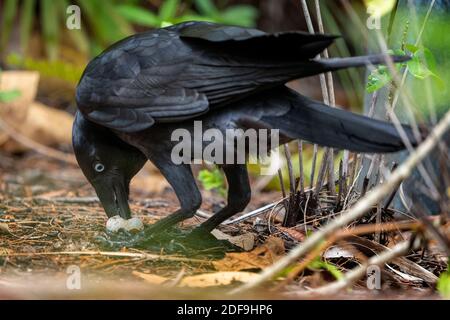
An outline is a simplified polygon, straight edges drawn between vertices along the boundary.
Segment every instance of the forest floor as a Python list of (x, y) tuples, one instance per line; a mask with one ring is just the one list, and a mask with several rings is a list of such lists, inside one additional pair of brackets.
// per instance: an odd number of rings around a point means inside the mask
[[(175, 236), (171, 240), (171, 233), (148, 247), (107, 247), (101, 240), (110, 237), (105, 232), (106, 215), (96, 199), (94, 192), (77, 167), (34, 154), (23, 157), (0, 156), (0, 298), (223, 298), (230, 289), (253, 279), (258, 271), (268, 267), (298, 243), (302, 242), (308, 234), (320, 228), (320, 221), (328, 217), (315, 218), (291, 228), (282, 227), (274, 210), (235, 224), (224, 225), (214, 232), (216, 237), (226, 239), (194, 246), (178, 241), (180, 234), (186, 233), (204, 219), (196, 216), (180, 226), (181, 231), (173, 231)], [(360, 264), (381, 248), (390, 247), (400, 240), (412, 236), (408, 230), (384, 235), (384, 241), (374, 241), (374, 236), (354, 236), (351, 241), (341, 241), (327, 249), (319, 260), (315, 259), (289, 282), (282, 276), (262, 290), (248, 293), (244, 297), (261, 298), (297, 298), (296, 293), (334, 281), (346, 271)], [(427, 248), (386, 266), (381, 273), (381, 286), (376, 290), (368, 290), (366, 278), (356, 282), (350, 290), (327, 298), (438, 298), (434, 287), (438, 276), (446, 267), (445, 257), (431, 241)], [(133, 214), (148, 225), (177, 209), (177, 201), (170, 188), (149, 192), (132, 188), (131, 207)], [(280, 200), (280, 192), (262, 192), (255, 195), (246, 212)], [(224, 200), (210, 192), (205, 192), (202, 210), (213, 212)]]

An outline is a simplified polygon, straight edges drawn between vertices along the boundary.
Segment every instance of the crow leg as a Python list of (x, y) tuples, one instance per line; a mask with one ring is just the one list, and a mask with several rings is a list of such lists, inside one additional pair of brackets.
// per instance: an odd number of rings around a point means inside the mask
[(228, 184), (228, 196), (227, 205), (198, 227), (195, 231), (201, 233), (205, 232), (209, 233), (221, 223), (232, 216), (244, 210), (250, 201), (251, 197), (251, 192), (247, 169), (245, 164), (241, 165), (224, 165), (223, 168)]
[(169, 161), (162, 163), (154, 163), (172, 187), (180, 203), (180, 209), (179, 209), (170, 215), (160, 220), (147, 229), (145, 233), (153, 233), (162, 231), (186, 219), (193, 217), (197, 210), (200, 206), (202, 201), (201, 194), (197, 186), (191, 170), (190, 166), (186, 164), (176, 165)]

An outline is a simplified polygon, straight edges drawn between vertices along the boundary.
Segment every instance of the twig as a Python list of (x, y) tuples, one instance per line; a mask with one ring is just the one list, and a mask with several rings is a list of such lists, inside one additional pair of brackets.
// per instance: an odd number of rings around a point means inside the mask
[(295, 179), (293, 171), (291, 154), (289, 149), (289, 145), (287, 144), (284, 145), (284, 150), (287, 163), (288, 172), (289, 180), (289, 186), (291, 195), (295, 193)]
[(343, 212), (339, 217), (334, 219), (321, 230), (314, 233), (302, 243), (294, 248), (284, 257), (279, 260), (274, 264), (263, 271), (258, 277), (242, 286), (230, 292), (231, 294), (242, 292), (256, 287), (273, 278), (288, 266), (307, 253), (332, 233), (364, 215), (373, 206), (383, 199), (402, 181), (409, 176), (418, 163), (423, 160), (438, 143), (444, 134), (450, 127), (450, 111), (448, 111), (441, 121), (435, 126), (426, 139), (392, 174), (383, 184), (378, 185), (352, 206), (347, 212)]
[(204, 263), (211, 264), (211, 262), (206, 260), (185, 258), (183, 257), (172, 256), (168, 256), (152, 254), (144, 253), (122, 252), (95, 251), (94, 251), (64, 251), (60, 252), (32, 252), (10, 253), (0, 253), (0, 256), (5, 257), (37, 256), (97, 256), (120, 257), (124, 257), (141, 259), (152, 260), (161, 260), (183, 262), (199, 263), (204, 264)]
[(98, 203), (99, 201), (98, 197), (42, 197), (38, 196), (36, 197), (32, 197), (30, 200), (58, 203), (77, 204), (85, 204)]
[[(328, 150), (330, 153), (328, 159), (328, 185), (331, 196), (335, 196), (335, 187), (334, 180), (335, 182), (334, 171), (334, 156), (333, 149)], [(326, 72), (327, 81), (325, 90), (327, 90), (329, 98), (329, 105), (334, 108), (336, 105), (334, 90), (333, 76), (331, 72)], [(320, 34), (324, 34), (324, 28), (323, 24), (322, 19), (319, 0), (315, 0), (315, 5), (318, 25)], [(325, 47), (323, 54), (324, 58), (328, 59), (329, 57), (328, 49)], [(343, 151), (348, 153), (348, 150)]]
[(299, 166), (299, 179), (300, 191), (303, 195), (304, 191), (304, 176), (303, 157), (303, 142), (304, 141), (300, 140), (298, 142), (298, 148)]

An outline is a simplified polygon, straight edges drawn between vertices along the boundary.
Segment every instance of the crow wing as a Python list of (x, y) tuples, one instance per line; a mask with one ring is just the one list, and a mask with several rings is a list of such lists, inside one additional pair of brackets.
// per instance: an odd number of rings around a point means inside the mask
[(294, 78), (305, 66), (306, 61), (314, 57), (333, 41), (335, 37), (324, 35), (312, 35), (300, 32), (270, 34), (254, 29), (220, 25), (202, 22), (188, 22), (166, 28), (138, 34), (118, 42), (89, 63), (78, 85), (76, 96), (79, 108), (88, 119), (101, 125), (124, 132), (134, 132), (146, 129), (156, 122), (175, 122), (199, 116), (212, 108), (232, 102), (267, 86), (274, 86)]

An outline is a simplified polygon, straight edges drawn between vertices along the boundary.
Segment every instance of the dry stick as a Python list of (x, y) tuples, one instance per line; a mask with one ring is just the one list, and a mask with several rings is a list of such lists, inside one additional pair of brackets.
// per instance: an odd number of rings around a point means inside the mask
[(295, 179), (292, 166), (292, 162), (291, 155), (288, 144), (285, 144), (284, 147), (285, 156), (286, 158), (288, 171), (289, 185), (290, 194), (288, 202), (288, 207), (286, 211), (284, 220), (283, 225), (288, 226), (290, 224), (294, 210), (292, 200), (294, 196), (296, 187), (295, 184)]
[(383, 184), (378, 185), (352, 206), (347, 212), (343, 212), (340, 216), (329, 223), (321, 230), (314, 233), (302, 243), (294, 248), (284, 257), (279, 260), (274, 264), (263, 271), (258, 277), (242, 286), (231, 291), (230, 294), (239, 293), (259, 286), (265, 282), (273, 278), (284, 269), (311, 250), (332, 233), (364, 215), (373, 206), (383, 199), (402, 181), (409, 176), (418, 163), (423, 160), (438, 143), (444, 134), (450, 127), (450, 111), (448, 111), (440, 122), (435, 126), (426, 139), (418, 147), (414, 152), (410, 154), (403, 164), (399, 166)]
[(299, 165), (300, 175), (299, 177), (300, 193), (303, 194), (305, 186), (304, 185), (304, 176), (303, 157), (303, 142), (301, 139), (298, 143), (298, 149)]
[[(330, 152), (328, 160), (328, 185), (331, 196), (335, 196), (335, 184), (334, 163), (334, 159), (333, 148), (328, 151)], [(327, 82), (327, 86), (325, 89), (327, 90), (329, 98), (329, 105), (334, 108), (336, 104), (334, 90), (333, 77), (331, 72), (326, 72)], [(321, 13), (319, 0), (315, 0), (316, 13), (317, 17), (317, 21), (320, 33), (324, 35), (324, 28)], [(328, 50), (329, 49), (325, 48), (323, 54), (325, 59), (329, 58)], [(347, 150), (343, 152), (348, 152)], [(349, 157), (343, 157), (348, 158)]]
[(30, 139), (20, 133), (0, 118), (0, 130), (7, 134), (10, 137), (16, 141), (24, 146), (37, 152), (43, 155), (62, 161), (66, 162), (71, 164), (78, 165), (76, 160), (74, 156), (48, 147)]
[(407, 254), (409, 250), (420, 248), (420, 240), (416, 238), (412, 245), (409, 240), (399, 243), (392, 248), (370, 258), (366, 262), (346, 273), (344, 277), (337, 281), (325, 286), (319, 288), (301, 292), (295, 292), (294, 294), (298, 297), (306, 295), (310, 296), (311, 294), (326, 295), (332, 295), (350, 286), (365, 275), (366, 275), (367, 269), (371, 266), (380, 266), (400, 256)]
[(185, 257), (168, 256), (144, 253), (122, 252), (95, 251), (94, 251), (64, 251), (60, 252), (44, 252), (4, 253), (0, 253), (0, 256), (14, 257), (27, 256), (60, 256), (64, 255), (71, 256), (98, 256), (119, 257), (123, 257), (143, 259), (152, 260), (159, 260), (176, 261), (183, 262), (206, 263), (211, 264), (211, 262), (207, 260), (184, 258)]
[(317, 144), (314, 144), (313, 151), (313, 155), (311, 171), (310, 178), (310, 189), (312, 189), (314, 185), (314, 181), (316, 166), (317, 160), (318, 148)]
[(326, 170), (327, 168), (328, 160), (330, 153), (331, 150), (329, 148), (325, 148), (325, 150), (323, 156), (323, 157), (319, 171), (317, 180), (316, 184), (316, 188), (315, 195), (318, 196), (321, 191), (323, 184), (324, 179)]
[(344, 189), (344, 185), (345, 183), (343, 173), (343, 160), (341, 159), (339, 163), (339, 177), (338, 184), (339, 190), (338, 192), (336, 204), (339, 206), (340, 206)]
[[(308, 30), (310, 33), (314, 33), (314, 28), (306, 0), (302, 0), (301, 3), (303, 10)], [(317, 154), (318, 150), (317, 144), (314, 144), (313, 155), (311, 174), (310, 188), (312, 188), (314, 184), (314, 176), (317, 158)], [(320, 74), (319, 76), (321, 87), (322, 92), (323, 100), (329, 102), (328, 92), (326, 88), (326, 80), (324, 74)], [(309, 199), (309, 194), (306, 203), (304, 212), (306, 213), (307, 206)], [(320, 54), (316, 56), (320, 59)]]
[(289, 186), (291, 194), (294, 194), (295, 192), (295, 179), (293, 171), (291, 156), (291, 155), (288, 144), (285, 144), (284, 147), (285, 156), (287, 161), (287, 165), (289, 178)]

